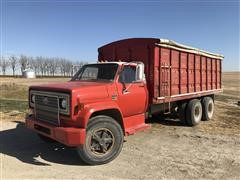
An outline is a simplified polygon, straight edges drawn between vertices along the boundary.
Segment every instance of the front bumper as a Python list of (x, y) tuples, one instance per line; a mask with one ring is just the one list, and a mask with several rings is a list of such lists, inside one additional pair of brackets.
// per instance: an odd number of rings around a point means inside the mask
[(31, 115), (26, 117), (26, 127), (38, 133), (48, 137), (68, 146), (73, 146), (71, 147), (82, 145), (85, 143), (85, 137), (86, 133), (85, 129), (81, 128), (69, 127), (58, 127), (41, 122), (37, 121)]

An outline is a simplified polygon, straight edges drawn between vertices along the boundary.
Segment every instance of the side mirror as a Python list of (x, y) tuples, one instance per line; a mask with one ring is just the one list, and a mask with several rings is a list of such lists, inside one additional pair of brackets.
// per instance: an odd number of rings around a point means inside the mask
[(145, 81), (144, 66), (144, 64), (142, 63), (138, 63), (136, 67), (136, 80), (137, 82), (141, 82)]

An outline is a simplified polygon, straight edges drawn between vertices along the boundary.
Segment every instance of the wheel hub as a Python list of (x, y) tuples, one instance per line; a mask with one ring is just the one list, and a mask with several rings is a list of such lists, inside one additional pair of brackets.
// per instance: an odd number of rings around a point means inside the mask
[(109, 129), (105, 128), (101, 128), (94, 131), (93, 132), (91, 137), (90, 146), (92, 152), (97, 155), (104, 155), (110, 152), (114, 144), (115, 140), (115, 139), (112, 132)]

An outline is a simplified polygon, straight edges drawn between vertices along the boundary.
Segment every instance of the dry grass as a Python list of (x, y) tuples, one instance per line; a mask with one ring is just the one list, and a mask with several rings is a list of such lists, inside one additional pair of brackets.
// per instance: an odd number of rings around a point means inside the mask
[(28, 94), (28, 87), (32, 85), (41, 84), (48, 84), (61, 82), (65, 82), (69, 80), (69, 78), (40, 78), (34, 79), (16, 78), (0, 78), (0, 99), (14, 99), (14, 100), (18, 99), (23, 100), (27, 100)]
[(0, 92), (1, 90), (0, 97), (2, 99), (14, 99), (23, 100), (27, 100), (28, 94), (28, 86), (24, 85), (22, 85), (14, 83), (5, 83), (0, 86)]
[(239, 99), (240, 97), (240, 72), (225, 72), (222, 77), (223, 79), (222, 78), (223, 83), (223, 87), (224, 91), (222, 95), (236, 97)]
[(0, 78), (0, 107), (1, 117), (5, 119), (11, 119), (14, 117), (12, 116), (20, 117), (24, 117), (28, 107), (27, 98), (28, 100), (28, 87), (32, 85), (50, 83), (65, 82), (69, 80), (69, 78), (41, 78), (35, 79), (15, 78)]
[(70, 80), (70, 78), (38, 78), (34, 79), (18, 78), (8, 78), (10, 77), (4, 78), (0, 77), (0, 80), (1, 84), (5, 84), (14, 83), (18, 85), (23, 85), (28, 86), (32, 85), (41, 84), (63, 82)]

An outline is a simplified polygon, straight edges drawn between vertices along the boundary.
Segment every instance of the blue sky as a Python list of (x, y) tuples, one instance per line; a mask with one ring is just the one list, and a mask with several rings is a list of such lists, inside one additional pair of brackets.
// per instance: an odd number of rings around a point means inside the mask
[(24, 54), (32, 56), (56, 56), (68, 58), (73, 60), (94, 61), (97, 59), (97, 48), (102, 45), (119, 39), (137, 37), (155, 37), (171, 39), (184, 44), (222, 54), (225, 56), (223, 67), (225, 71), (240, 70), (239, 59), (239, 1), (160, 1), (133, 1), (130, 3), (127, 1), (119, 1), (114, 3), (109, 1), (50, 1), (20, 1), (2, 0), (2, 5), (1, 11), (2, 51), (3, 54)]

